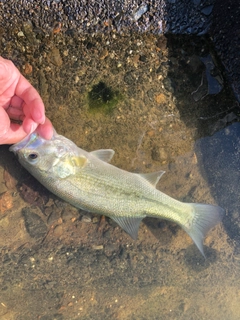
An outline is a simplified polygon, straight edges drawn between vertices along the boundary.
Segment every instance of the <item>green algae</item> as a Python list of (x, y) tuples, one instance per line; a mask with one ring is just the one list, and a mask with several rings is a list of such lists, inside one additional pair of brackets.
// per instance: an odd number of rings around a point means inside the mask
[(122, 97), (119, 91), (115, 90), (114, 90), (109, 86), (106, 85), (103, 81), (99, 81), (99, 83), (95, 85), (93, 85), (92, 89), (88, 93), (88, 100), (89, 110), (92, 112), (99, 112), (108, 113), (112, 112), (118, 103), (122, 98)]

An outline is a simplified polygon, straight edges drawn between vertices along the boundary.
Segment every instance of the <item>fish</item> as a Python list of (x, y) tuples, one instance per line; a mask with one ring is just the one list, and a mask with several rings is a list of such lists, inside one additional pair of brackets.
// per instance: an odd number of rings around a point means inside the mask
[(225, 211), (220, 206), (196, 203), (186, 203), (176, 200), (155, 188), (165, 171), (140, 174), (123, 170), (109, 163), (114, 155), (114, 149), (102, 149), (88, 152), (80, 148), (72, 141), (54, 131), (53, 137), (49, 141), (42, 137), (35, 131), (19, 142), (11, 146), (9, 150), (14, 152), (22, 166), (28, 171), (43, 185), (53, 193), (75, 207), (97, 214), (103, 215), (112, 219), (134, 239), (137, 239), (140, 223), (146, 216), (169, 220), (181, 226), (192, 239), (204, 257), (203, 242), (208, 231), (222, 220)]

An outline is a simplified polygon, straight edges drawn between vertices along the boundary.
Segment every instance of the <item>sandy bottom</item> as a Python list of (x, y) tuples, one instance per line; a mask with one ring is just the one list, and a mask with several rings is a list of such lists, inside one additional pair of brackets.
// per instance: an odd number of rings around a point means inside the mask
[[(0, 320), (28, 320), (119, 319), (123, 320), (168, 319), (199, 319), (238, 320), (240, 316), (240, 282), (239, 278), (240, 262), (239, 237), (239, 176), (237, 125), (224, 129), (228, 124), (227, 111), (234, 103), (227, 88), (217, 95), (194, 101), (191, 93), (200, 86), (204, 67), (197, 56), (209, 53), (209, 48), (202, 39), (157, 37), (140, 35), (122, 36), (114, 34), (96, 37), (56, 34), (51, 36), (37, 35), (31, 30), (33, 37), (17, 37), (20, 31), (27, 32), (21, 25), (18, 30), (11, 30), (16, 39), (2, 49), (0, 54), (13, 60), (40, 92), (45, 102), (47, 113), (57, 131), (66, 136), (87, 151), (98, 149), (111, 148), (116, 152), (112, 164), (130, 171), (138, 172), (167, 171), (156, 187), (180, 201), (219, 204), (227, 210), (223, 222), (210, 231), (206, 237), (204, 249), (207, 259), (203, 258), (187, 234), (175, 224), (161, 220), (146, 218), (140, 226), (138, 239), (134, 241), (111, 220), (78, 210), (51, 194), (22, 168), (7, 146), (0, 146)], [(113, 100), (107, 100), (105, 107), (92, 108), (88, 99), (88, 93), (101, 82), (113, 91)], [(203, 139), (221, 129), (216, 135)], [(6, 33), (5, 40), (12, 36)], [(207, 85), (202, 90), (207, 93)]]

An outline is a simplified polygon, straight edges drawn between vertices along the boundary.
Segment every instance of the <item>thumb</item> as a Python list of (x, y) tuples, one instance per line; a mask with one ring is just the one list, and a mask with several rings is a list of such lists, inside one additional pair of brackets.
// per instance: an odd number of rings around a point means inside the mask
[(8, 131), (10, 127), (10, 120), (7, 113), (5, 111), (1, 106), (0, 109), (0, 137), (4, 136)]

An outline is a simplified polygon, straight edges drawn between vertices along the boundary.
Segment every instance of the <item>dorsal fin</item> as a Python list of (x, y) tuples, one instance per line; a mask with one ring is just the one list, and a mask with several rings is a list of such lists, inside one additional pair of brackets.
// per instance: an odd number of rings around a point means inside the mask
[(146, 180), (155, 187), (156, 187), (157, 184), (162, 176), (165, 172), (166, 171), (157, 171), (159, 172), (146, 173), (142, 174), (144, 173), (138, 174), (139, 175)]
[(91, 152), (89, 152), (99, 159), (105, 162), (110, 162), (115, 152), (113, 151), (115, 150), (109, 149), (98, 149), (100, 150), (96, 150)]

